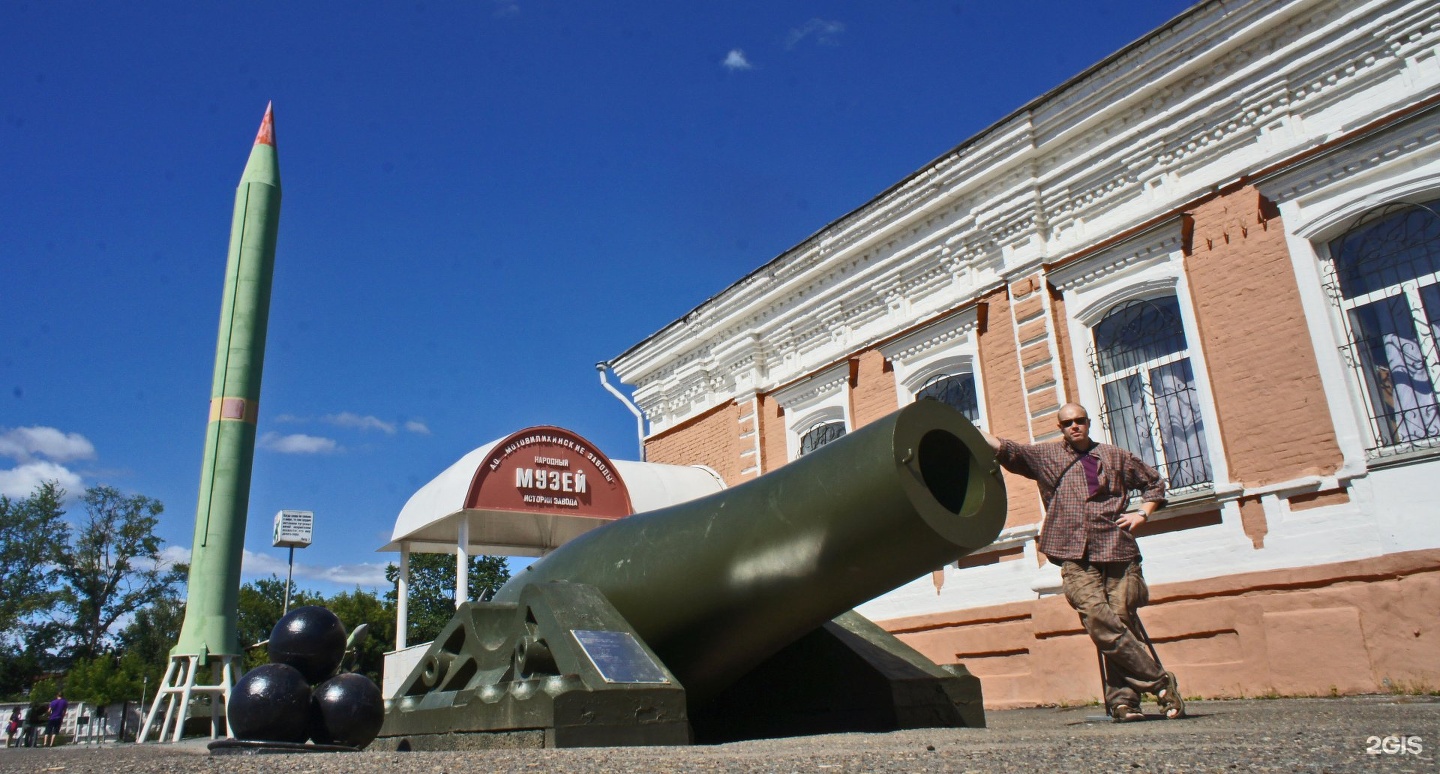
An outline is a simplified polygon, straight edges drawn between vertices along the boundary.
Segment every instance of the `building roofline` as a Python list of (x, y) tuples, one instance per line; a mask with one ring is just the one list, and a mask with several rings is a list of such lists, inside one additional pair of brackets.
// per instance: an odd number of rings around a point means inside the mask
[(603, 363), (607, 367), (637, 351), (689, 319), (708, 306), (785, 259), (809, 246), (824, 234), (868, 209), (950, 158), (958, 155), (966, 148), (976, 144), (999, 129), (1087, 79), (1098, 71), (1172, 28), (1201, 9), (1225, 0), (1200, 0), (1159, 26), (1047, 91), (1027, 102), (933, 159), (849, 211), (822, 226), (806, 237), (703, 301), (692, 309)]

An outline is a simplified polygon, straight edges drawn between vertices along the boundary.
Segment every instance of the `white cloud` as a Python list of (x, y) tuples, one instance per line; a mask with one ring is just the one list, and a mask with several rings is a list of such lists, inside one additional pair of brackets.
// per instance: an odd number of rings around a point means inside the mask
[(742, 50), (737, 48), (730, 50), (722, 62), (722, 66), (731, 71), (737, 71), (753, 69), (754, 66), (749, 62)]
[(95, 449), (90, 441), (78, 433), (66, 433), (54, 428), (37, 426), (17, 428), (0, 433), (0, 455), (24, 463), (29, 462), (39, 455), (59, 462), (81, 459), (91, 459), (95, 457)]
[[(387, 562), (371, 562), (331, 566), (315, 565), (299, 563), (295, 564), (293, 576), (299, 585), (300, 580), (317, 580), (346, 586), (379, 587), (386, 586), (385, 573)], [(278, 556), (244, 550), (242, 561), (242, 574), (251, 577), (266, 577), (273, 575), (284, 578), (289, 567), (286, 560)]]
[(521, 11), (520, 6), (512, 0), (493, 0), (494, 16), (498, 18), (506, 18), (518, 16)]
[(376, 417), (367, 415), (362, 416), (349, 412), (344, 412), (323, 417), (323, 421), (336, 426), (365, 430), (379, 430), (387, 434), (396, 434), (395, 424), (383, 421)]
[(262, 449), (284, 454), (326, 454), (335, 452), (341, 449), (333, 439), (302, 434), (281, 435), (272, 431), (264, 434), (259, 440), (259, 445)]
[(792, 30), (787, 39), (787, 48), (792, 48), (808, 38), (813, 38), (816, 44), (834, 46), (839, 45), (839, 37), (845, 30), (844, 22), (812, 18), (800, 27)]
[(307, 418), (289, 414), (281, 414), (274, 417), (270, 420), (277, 423), (305, 423), (309, 421)]
[(176, 545), (164, 546), (161, 552), (161, 559), (164, 564), (171, 566), (176, 564), (189, 562), (192, 554), (191, 549)]
[(423, 435), (430, 435), (431, 431), (423, 421), (415, 420), (408, 420), (404, 426), (406, 431), (416, 434)]
[(84, 491), (84, 484), (80, 475), (59, 464), (47, 461), (32, 461), (9, 470), (0, 470), (0, 494), (15, 499), (27, 497), (32, 494), (38, 485), (46, 481), (55, 481), (73, 498), (78, 496)]

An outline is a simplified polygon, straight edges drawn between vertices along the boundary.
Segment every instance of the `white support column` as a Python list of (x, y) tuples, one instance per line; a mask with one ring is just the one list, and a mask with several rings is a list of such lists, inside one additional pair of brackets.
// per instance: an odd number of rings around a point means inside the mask
[(459, 523), (456, 556), (456, 589), (455, 604), (457, 608), (468, 600), (468, 557), (469, 532), (468, 517), (463, 516)]
[(399, 571), (397, 582), (397, 615), (396, 650), (404, 650), (407, 646), (409, 569), (410, 563), (410, 548), (408, 543), (402, 543)]

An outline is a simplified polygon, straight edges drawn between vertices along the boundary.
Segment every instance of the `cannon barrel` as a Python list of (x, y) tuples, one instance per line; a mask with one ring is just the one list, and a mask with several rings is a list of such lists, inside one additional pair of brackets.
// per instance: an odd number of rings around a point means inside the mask
[(688, 503), (625, 518), (573, 540), (519, 573), (496, 593), (495, 602), (518, 602), (522, 588), (551, 580), (588, 584), (598, 589), (676, 676), (693, 702), (714, 696), (761, 662), (820, 625), (858, 605), (991, 543), (1002, 528), (1006, 511), (1005, 490), (994, 455), (978, 431), (959, 412), (937, 401), (923, 400), (862, 428), (755, 480)]

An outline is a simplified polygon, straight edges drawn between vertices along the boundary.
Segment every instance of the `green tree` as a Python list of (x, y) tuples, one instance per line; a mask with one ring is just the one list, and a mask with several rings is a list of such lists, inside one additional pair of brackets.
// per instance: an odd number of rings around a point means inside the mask
[(142, 677), (148, 677), (150, 685), (158, 685), (169, 663), (170, 651), (178, 640), (185, 609), (184, 603), (175, 592), (157, 597), (153, 602), (137, 611), (133, 619), (117, 636), (118, 644), (117, 651), (124, 654), (123, 659), (133, 659), (139, 668), (138, 680)]
[(25, 630), (32, 616), (50, 609), (57, 600), (56, 581), (58, 574), (57, 560), (60, 548), (68, 541), (68, 527), (63, 520), (64, 510), (62, 506), (66, 493), (54, 480), (40, 484), (27, 498), (16, 500), (0, 495), (0, 644), (6, 652), (13, 652), (19, 642), (25, 639)]
[(66, 493), (55, 481), (41, 483), (28, 497), (17, 499), (0, 496), (0, 695), (10, 699), (24, 699), (40, 675), (63, 670), (64, 663), (56, 656), (62, 627), (53, 615), (59, 596), (57, 586), (59, 549), (68, 541), (69, 528), (63, 518)]
[[(450, 554), (415, 553), (410, 556), (410, 580), (408, 606), (407, 642), (416, 644), (433, 640), (455, 613), (455, 557)], [(485, 601), (509, 579), (510, 573), (505, 557), (484, 555), (470, 558), (468, 569), (468, 588), (471, 601)], [(393, 584), (385, 599), (393, 606), (398, 598), (399, 567), (391, 563), (386, 569), (386, 579)]]
[(138, 654), (128, 653), (122, 656), (113, 652), (90, 659), (78, 659), (65, 676), (65, 692), (68, 699), (102, 705), (127, 700), (138, 699), (142, 689), (142, 678), (146, 676), (147, 666)]
[(140, 495), (126, 496), (110, 486), (89, 487), (83, 498), (87, 515), (59, 556), (60, 602), (69, 619), (65, 626), (70, 635), (71, 657), (93, 659), (108, 648), (114, 625), (184, 580), (183, 573), (163, 561), (160, 551), (163, 541), (153, 532), (164, 507), (159, 501)]
[(385, 652), (392, 646), (395, 638), (395, 611), (393, 603), (384, 601), (374, 593), (357, 588), (352, 591), (338, 593), (324, 601), (323, 605), (337, 615), (351, 634), (362, 624), (368, 624), (367, 637), (357, 645), (352, 670), (372, 678), (378, 685), (382, 682)]

